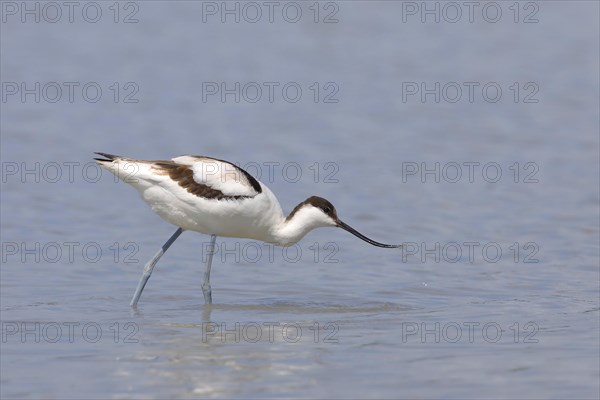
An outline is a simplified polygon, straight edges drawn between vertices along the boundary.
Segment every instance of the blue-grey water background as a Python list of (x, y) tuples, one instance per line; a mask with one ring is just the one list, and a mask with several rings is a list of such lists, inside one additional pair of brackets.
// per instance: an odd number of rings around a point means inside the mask
[[(471, 24), (466, 5), (459, 20), (445, 2), (427, 2), (431, 10), (439, 7), (442, 19), (410, 13), (424, 3), (348, 1), (318, 3), (317, 23), (314, 2), (303, 3), (301, 20), (289, 23), (295, 8), (279, 2), (270, 23), (266, 5), (259, 21), (248, 7), (239, 22), (205, 12), (223, 3), (150, 1), (117, 3), (116, 24), (114, 2), (97, 2), (103, 14), (95, 24), (81, 17), (86, 3), (76, 3), (71, 24), (66, 5), (61, 20), (51, 24), (55, 10), (37, 2), (42, 18), (37, 24), (31, 15), (21, 22), (21, 2), (4, 2), (1, 35), (1, 154), (2, 159), (1, 398), (323, 397), (327, 398), (599, 398), (599, 7), (596, 1), (519, 2), (515, 3), (497, 2), (503, 15), (495, 24), (482, 18), (483, 1), (475, 10)], [(271, 187), (287, 212), (311, 194), (326, 197), (336, 205), (340, 218), (379, 241), (410, 244), (417, 254), (372, 247), (341, 230), (319, 229), (289, 252), (244, 240), (219, 239), (230, 251), (216, 254), (212, 276), (214, 307), (205, 308), (200, 287), (205, 236), (185, 232), (158, 264), (136, 311), (128, 304), (145, 262), (174, 230), (145, 207), (134, 190), (89, 164), (95, 150), (148, 159), (162, 159), (184, 154), (208, 155), (240, 163)], [(237, 104), (234, 95), (206, 95), (211, 83), (250, 84)], [(437, 103), (434, 94), (409, 96), (406, 91), (424, 82), (429, 89), (450, 84)], [(442, 177), (402, 174), (412, 167), (434, 169), (438, 162)], [(39, 104), (33, 94), (8, 94), (22, 83), (34, 89), (40, 82)], [(303, 89), (298, 102), (283, 97), (282, 86)], [(501, 179), (494, 183), (494, 168), (484, 177), (480, 172), (486, 163), (501, 169)], [(467, 164), (480, 162), (470, 183)], [(277, 82), (270, 103), (265, 82)], [(471, 103), (465, 82), (477, 82)], [(263, 86), (262, 98), (253, 104), (256, 85)], [(62, 97), (53, 103), (56, 93), (52, 81), (63, 88)], [(65, 82), (76, 82), (72, 103)], [(488, 98), (481, 97), (482, 86), (492, 83)], [(92, 82), (88, 98), (82, 97), (81, 87)], [(454, 163), (462, 166), (462, 176), (456, 183)], [(497, 102), (490, 101), (498, 85), (503, 91)], [(456, 84), (463, 89), (462, 98), (454, 102)], [(103, 97), (91, 103), (98, 85)], [(475, 242), (472, 260), (466, 250)]]

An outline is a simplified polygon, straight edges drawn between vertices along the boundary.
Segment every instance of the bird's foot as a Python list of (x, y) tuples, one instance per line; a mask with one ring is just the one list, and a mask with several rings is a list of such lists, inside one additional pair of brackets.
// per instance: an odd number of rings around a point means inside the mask
[(207, 285), (203, 284), (202, 287), (205, 303), (206, 304), (212, 304), (212, 293), (210, 284)]

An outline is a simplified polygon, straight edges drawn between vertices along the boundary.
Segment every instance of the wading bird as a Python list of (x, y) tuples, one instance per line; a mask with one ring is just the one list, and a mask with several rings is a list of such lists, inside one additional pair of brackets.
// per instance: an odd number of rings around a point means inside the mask
[(98, 164), (138, 190), (144, 200), (161, 218), (178, 227), (176, 231), (147, 264), (130, 305), (135, 307), (156, 263), (183, 231), (188, 230), (211, 235), (211, 239), (202, 287), (205, 303), (212, 304), (210, 274), (216, 236), (254, 239), (281, 246), (290, 246), (302, 239), (309, 231), (319, 227), (339, 227), (375, 246), (387, 248), (398, 248), (402, 245), (390, 245), (377, 242), (363, 235), (339, 219), (335, 208), (328, 200), (313, 195), (295, 207), (286, 217), (277, 199), (270, 189), (244, 170), (229, 162), (208, 157), (185, 155), (168, 160), (146, 161), (97, 152), (102, 158), (95, 158)]

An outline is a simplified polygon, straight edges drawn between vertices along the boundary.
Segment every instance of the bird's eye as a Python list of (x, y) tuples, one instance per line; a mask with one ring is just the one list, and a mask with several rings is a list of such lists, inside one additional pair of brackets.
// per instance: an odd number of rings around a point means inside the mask
[(331, 211), (332, 210), (328, 207), (326, 207), (322, 210), (326, 213), (330, 213)]

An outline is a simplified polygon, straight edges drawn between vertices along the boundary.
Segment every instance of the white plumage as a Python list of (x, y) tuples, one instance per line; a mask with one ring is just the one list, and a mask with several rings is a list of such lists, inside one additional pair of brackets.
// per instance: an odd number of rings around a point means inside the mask
[[(340, 220), (333, 205), (325, 199), (313, 196), (301, 203), (286, 217), (277, 199), (268, 187), (237, 166), (226, 161), (202, 156), (181, 156), (168, 160), (149, 161), (132, 159), (105, 153), (95, 153), (105, 157), (95, 159), (103, 167), (138, 190), (143, 200), (163, 219), (180, 228), (147, 265), (131, 305), (136, 304), (156, 262), (184, 229), (212, 235), (212, 244), (217, 236), (247, 238), (285, 246), (289, 246), (299, 241), (311, 230), (320, 227), (340, 227), (371, 244), (381, 247), (396, 248), (401, 245), (388, 245), (373, 241), (355, 230)], [(211, 252), (207, 266), (203, 287), (206, 303), (212, 302), (209, 279), (212, 256)]]

